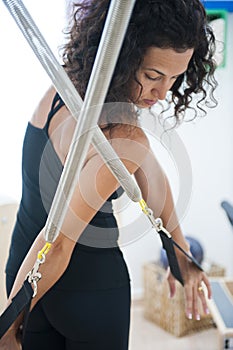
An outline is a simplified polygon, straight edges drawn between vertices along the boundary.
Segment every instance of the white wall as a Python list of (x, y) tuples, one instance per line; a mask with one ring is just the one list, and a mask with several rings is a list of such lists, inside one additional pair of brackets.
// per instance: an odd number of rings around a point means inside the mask
[[(1, 80), (1, 107), (0, 148), (1, 169), (0, 176), (0, 193), (18, 199), (20, 198), (21, 190), (21, 157), (22, 143), (26, 125), (32, 114), (39, 100), (51, 83), (45, 72), (18, 28), (3, 2), (0, 2), (0, 11), (1, 15), (0, 28), (1, 56), (0, 54)], [(25, 0), (24, 3), (58, 59), (58, 46), (62, 43), (63, 35), (62, 31), (64, 27), (65, 5), (64, 1), (47, 0), (35, 1)]]
[(216, 109), (209, 111), (207, 117), (193, 125), (184, 125), (180, 130), (180, 134), (186, 145), (192, 161), (193, 173), (193, 197), (189, 211), (183, 223), (184, 229), (190, 232), (195, 232), (197, 236), (203, 243), (210, 257), (216, 261), (226, 266), (229, 275), (233, 276), (233, 229), (227, 219), (224, 211), (220, 206), (221, 201), (226, 199), (233, 204), (233, 112), (232, 101), (233, 69), (232, 65), (233, 59), (233, 44), (232, 40), (233, 26), (233, 14), (229, 14), (228, 29), (227, 62), (226, 68), (219, 69), (217, 73), (217, 78), (219, 85), (217, 92), (218, 106)]

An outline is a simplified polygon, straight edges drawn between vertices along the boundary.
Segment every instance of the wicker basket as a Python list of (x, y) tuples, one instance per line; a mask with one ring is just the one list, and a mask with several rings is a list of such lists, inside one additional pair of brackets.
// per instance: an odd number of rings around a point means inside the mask
[[(169, 298), (169, 289), (166, 277), (166, 272), (158, 263), (149, 263), (145, 265), (143, 270), (144, 274), (144, 312), (145, 318), (155, 323), (162, 328), (178, 337), (183, 336), (189, 333), (213, 327), (215, 325), (211, 315), (207, 315), (201, 314), (201, 321), (193, 320), (188, 320), (185, 314), (184, 295), (183, 287), (177, 283), (176, 286), (176, 293), (173, 298)], [(210, 276), (225, 276), (225, 269), (214, 264), (210, 268), (208, 274)]]

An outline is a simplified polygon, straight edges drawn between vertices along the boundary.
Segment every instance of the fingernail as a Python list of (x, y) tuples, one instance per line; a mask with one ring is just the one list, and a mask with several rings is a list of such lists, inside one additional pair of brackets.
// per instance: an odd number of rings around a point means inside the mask
[(192, 313), (188, 313), (187, 317), (188, 317), (189, 320), (192, 320)]
[(196, 320), (199, 321), (200, 321), (201, 318), (199, 314), (196, 315)]
[(211, 313), (210, 312), (208, 308), (206, 308), (205, 312), (207, 315)]

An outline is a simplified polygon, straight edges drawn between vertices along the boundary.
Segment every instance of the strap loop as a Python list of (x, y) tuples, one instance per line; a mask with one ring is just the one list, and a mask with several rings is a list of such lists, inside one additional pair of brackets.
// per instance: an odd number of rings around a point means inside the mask
[(163, 225), (163, 222), (161, 218), (156, 218), (154, 217), (152, 209), (148, 207), (146, 202), (142, 199), (139, 203), (143, 212), (146, 214), (152, 224), (153, 227), (159, 235), (161, 239), (164, 248), (167, 254), (167, 256), (169, 263), (171, 271), (175, 278), (183, 285), (184, 285), (183, 279), (180, 270), (178, 261), (176, 255), (175, 251), (174, 246), (180, 250), (186, 257), (194, 263), (199, 270), (203, 271), (202, 267), (200, 265), (192, 255), (185, 252), (183, 248), (177, 243), (173, 240), (172, 236), (166, 229)]
[(31, 271), (27, 274), (26, 279), (28, 279), (28, 282), (32, 284), (33, 284), (33, 286), (34, 292), (32, 297), (34, 298), (37, 294), (37, 282), (41, 279), (42, 275), (39, 271), (39, 269), (40, 265), (44, 263), (46, 259), (45, 255), (48, 253), (51, 248), (52, 244), (47, 242), (43, 248), (38, 252), (37, 259)]
[(48, 242), (45, 244), (45, 245), (38, 254), (38, 259), (39, 259), (41, 260), (43, 255), (46, 255), (49, 251), (51, 248), (52, 244)]

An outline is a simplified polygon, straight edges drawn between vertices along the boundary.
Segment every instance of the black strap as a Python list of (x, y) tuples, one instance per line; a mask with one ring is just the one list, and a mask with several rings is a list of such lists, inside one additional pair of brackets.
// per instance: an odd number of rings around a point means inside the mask
[[(56, 93), (53, 99), (50, 112), (49, 112), (46, 124), (45, 125), (44, 129), (48, 135), (48, 133), (49, 125), (53, 117), (57, 112), (59, 109), (65, 105), (63, 101), (57, 92)], [(58, 101), (58, 105), (57, 103)]]
[(194, 257), (191, 255), (190, 255), (184, 250), (172, 239), (173, 246), (174, 244), (189, 260), (192, 261), (192, 262), (199, 270), (204, 271), (202, 267), (195, 258), (196, 257)]
[(174, 246), (176, 246), (189, 260), (193, 262), (196, 267), (200, 270), (203, 271), (203, 269), (199, 263), (197, 261), (192, 255), (190, 255), (179, 246), (172, 238), (173, 237), (168, 237), (166, 233), (161, 230), (158, 232), (160, 236), (162, 243), (164, 249), (165, 249), (167, 256), (171, 272), (176, 279), (184, 286), (184, 282), (180, 270), (177, 257), (175, 251)]
[(24, 313), (24, 324), (23, 331), (25, 331), (29, 312), (31, 303), (32, 296), (34, 292), (30, 284), (26, 279), (23, 285), (16, 295), (12, 300), (11, 304), (8, 307), (3, 313), (0, 317), (0, 339), (5, 334), (10, 327), (20, 314), (22, 311), (26, 311)]
[(177, 258), (174, 247), (172, 239), (167, 236), (164, 232), (160, 230), (158, 232), (162, 241), (163, 247), (165, 250), (167, 254), (168, 261), (170, 268), (171, 272), (176, 279), (183, 285), (184, 285), (183, 279), (181, 274)]

